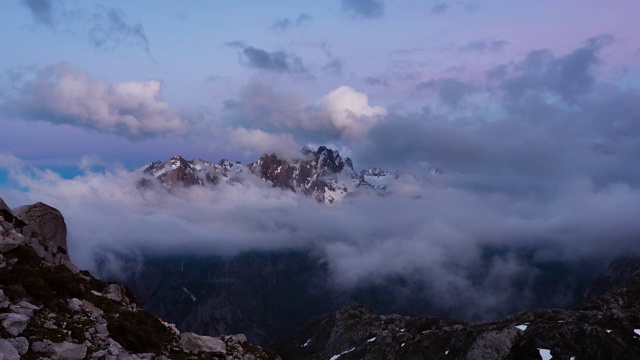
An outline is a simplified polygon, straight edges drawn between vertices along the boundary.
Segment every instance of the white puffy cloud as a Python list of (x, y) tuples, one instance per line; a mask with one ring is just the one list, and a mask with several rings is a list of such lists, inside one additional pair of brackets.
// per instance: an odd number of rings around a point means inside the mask
[(41, 120), (56, 123), (65, 123), (92, 128), (104, 132), (120, 134), (128, 137), (135, 138), (171, 133), (184, 134), (189, 130), (191, 124), (166, 102), (159, 98), (162, 83), (157, 80), (123, 82), (114, 84), (103, 80), (95, 80), (82, 70), (65, 65), (59, 65), (45, 68), (35, 73), (32, 78), (16, 85), (18, 96), (6, 102), (3, 107), (16, 117), (32, 120)]
[(332, 127), (336, 129), (345, 137), (359, 139), (365, 137), (367, 133), (381, 118), (387, 114), (386, 110), (380, 106), (370, 106), (367, 95), (347, 86), (342, 86), (326, 94), (318, 101), (317, 105), (322, 115), (326, 115), (328, 118)]
[(240, 92), (240, 99), (226, 102), (226, 111), (232, 115), (232, 121), (244, 123), (246, 127), (260, 126), (265, 128), (309, 131), (334, 138), (361, 140), (366, 136), (369, 130), (383, 119), (388, 114), (384, 107), (369, 104), (369, 100), (367, 95), (347, 86), (342, 86), (321, 97), (317, 102), (310, 104), (301, 97), (277, 92), (270, 87), (258, 82), (252, 82)]
[(226, 139), (231, 146), (244, 149), (248, 149), (251, 152), (260, 154), (269, 153), (274, 153), (279, 156), (286, 159), (293, 158), (300, 153), (300, 148), (295, 142), (293, 138), (290, 134), (274, 134), (258, 129), (248, 129), (240, 127), (226, 130)]

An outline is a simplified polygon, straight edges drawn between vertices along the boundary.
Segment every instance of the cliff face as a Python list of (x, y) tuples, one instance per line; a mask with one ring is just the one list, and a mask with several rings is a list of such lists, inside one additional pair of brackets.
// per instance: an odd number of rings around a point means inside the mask
[(243, 334), (217, 337), (202, 336), (192, 333), (181, 333), (171, 324), (138, 308), (132, 292), (119, 284), (102, 282), (87, 272), (78, 270), (68, 257), (66, 243), (66, 223), (58, 210), (41, 203), (19, 208), (14, 213), (0, 198), (0, 359), (162, 359), (173, 358), (278, 359), (274, 352), (251, 345)]

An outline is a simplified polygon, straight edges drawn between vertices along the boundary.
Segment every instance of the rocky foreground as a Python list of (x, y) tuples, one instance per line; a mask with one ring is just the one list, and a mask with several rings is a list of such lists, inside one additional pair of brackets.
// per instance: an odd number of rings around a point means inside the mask
[(523, 312), (500, 321), (476, 324), (462, 321), (449, 321), (434, 317), (420, 317), (414, 318), (395, 315), (379, 315), (372, 307), (355, 304), (321, 320), (309, 323), (296, 335), (273, 344), (273, 348), (285, 359), (330, 359), (334, 360), (373, 359), (534, 359), (640, 359), (640, 273), (635, 273), (619, 288), (573, 310), (541, 309)]
[(70, 260), (67, 254), (65, 221), (59, 211), (45, 204), (40, 203), (12, 210), (0, 198), (0, 359), (198, 359), (280, 359), (274, 352), (250, 344), (242, 334), (216, 337), (202, 336), (192, 333), (180, 333), (175, 326), (139, 308), (133, 300), (134, 296), (130, 290), (117, 284), (101, 282), (86, 271), (80, 271)]

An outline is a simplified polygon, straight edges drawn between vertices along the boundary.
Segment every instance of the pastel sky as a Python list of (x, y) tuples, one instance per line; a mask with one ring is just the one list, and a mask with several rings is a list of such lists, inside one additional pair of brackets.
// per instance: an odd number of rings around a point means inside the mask
[[(560, 91), (583, 92), (595, 82), (605, 81), (621, 88), (637, 88), (640, 59), (640, 25), (636, 18), (638, 7), (634, 1), (416, 1), (412, 0), (258, 1), (89, 1), (13, 0), (0, 3), (1, 48), (0, 113), (0, 151), (39, 167), (72, 168), (89, 158), (103, 164), (122, 164), (129, 169), (177, 154), (190, 158), (251, 160), (265, 152), (289, 152), (308, 144), (329, 144), (350, 153), (365, 154), (359, 150), (371, 144), (370, 132), (380, 124), (399, 123), (424, 112), (449, 118), (473, 117), (475, 121), (495, 122), (505, 115), (504, 78), (497, 79), (490, 74), (515, 77), (534, 50), (545, 52), (543, 62), (561, 59), (580, 49), (593, 52), (590, 59), (579, 60), (563, 73), (575, 86)], [(545, 101), (553, 101), (555, 95), (551, 88)]]
[[(487, 314), (510, 302), (524, 304), (523, 295), (510, 289), (511, 282), (536, 276), (535, 261), (608, 261), (619, 254), (640, 253), (640, 92), (640, 6), (636, 0), (436, 1), (399, 0), (259, 1), (95, 1), (9, 0), (0, 3), (0, 196), (11, 206), (43, 201), (61, 210), (68, 223), (70, 256), (82, 267), (92, 269), (99, 251), (133, 251), (150, 244), (159, 249), (218, 254), (260, 249), (312, 248), (325, 260), (337, 283), (347, 286), (404, 274), (439, 288), (443, 304), (465, 304), (474, 312)], [(223, 184), (215, 191), (193, 187), (172, 193), (137, 190), (134, 168), (179, 154), (189, 159), (253, 161), (265, 152), (294, 157), (304, 145), (327, 145), (352, 158), (356, 171), (372, 165), (404, 174), (391, 188), (393, 197), (362, 197), (329, 207), (258, 182)], [(511, 249), (487, 263), (482, 250), (492, 246)], [(434, 180), (419, 182), (433, 165), (445, 172)], [(527, 262), (519, 259), (522, 247), (534, 253)]]

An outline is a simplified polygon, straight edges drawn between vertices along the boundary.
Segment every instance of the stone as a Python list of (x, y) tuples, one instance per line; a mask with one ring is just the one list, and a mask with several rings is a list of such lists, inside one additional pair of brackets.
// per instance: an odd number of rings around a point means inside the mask
[(12, 224), (3, 220), (1, 220), (0, 223), (0, 232), (7, 232), (13, 229), (14, 227)]
[(467, 354), (467, 359), (501, 359), (506, 358), (518, 336), (520, 330), (514, 327), (509, 327), (499, 331), (489, 331), (479, 336), (472, 345)]
[(92, 314), (97, 314), (101, 315), (104, 313), (103, 310), (95, 306), (95, 305), (88, 301), (84, 300), (82, 300), (82, 306), (84, 309)]
[(8, 339), (8, 340), (18, 352), (21, 356), (22, 355), (26, 354), (29, 348), (29, 344), (28, 340), (24, 337), (16, 337), (18, 338)]
[(105, 357), (108, 353), (106, 350), (100, 350), (95, 352), (91, 355), (91, 359), (100, 359)]
[(26, 224), (28, 225), (23, 226), (21, 230), (22, 235), (27, 238), (30, 239), (33, 237), (35, 231), (35, 227), (32, 225)]
[(3, 339), (0, 339), (0, 360), (18, 360), (21, 358), (19, 353), (17, 349), (7, 340)]
[(15, 232), (15, 231), (10, 233), (9, 238), (13, 239), (15, 241), (19, 244), (21, 245), (25, 243), (26, 242), (26, 238), (21, 234), (19, 232)]
[(20, 245), (18, 242), (10, 238), (6, 237), (0, 237), (0, 253), (5, 253), (9, 251), (14, 249)]
[(27, 326), (29, 321), (30, 321), (30, 317), (26, 315), (22, 314), (10, 313), (0, 314), (0, 319), (2, 319), (2, 325), (5, 329), (9, 333), (14, 336), (21, 334)]
[(34, 342), (31, 349), (35, 352), (47, 354), (52, 360), (81, 360), (85, 358), (87, 351), (87, 346), (81, 344), (77, 344), (65, 341), (61, 343), (53, 343), (47, 340), (43, 342)]
[(108, 328), (106, 323), (99, 323), (95, 325), (95, 330), (99, 336), (105, 338), (109, 336)]
[(248, 341), (245, 335), (243, 334), (234, 334), (236, 335), (231, 335), (225, 336), (225, 341), (229, 341), (229, 340), (235, 343), (241, 344)]
[(70, 298), (72, 299), (68, 299), (67, 304), (68, 307), (73, 311), (80, 311), (83, 303), (82, 301), (76, 298)]
[(20, 207), (14, 210), (14, 215), (18, 217), (27, 223), (33, 226), (35, 230), (47, 240), (50, 248), (55, 249), (62, 247), (66, 252), (67, 248), (67, 227), (63, 217), (59, 210), (40, 202), (34, 204)]
[(33, 316), (34, 312), (40, 309), (39, 307), (32, 304), (26, 301), (21, 301), (17, 304), (11, 305), (10, 308), (13, 313), (25, 315), (29, 318)]
[(11, 305), (9, 308), (13, 313), (25, 315), (30, 318), (31, 317), (33, 316), (34, 312), (32, 309), (19, 306), (20, 305)]
[(123, 296), (120, 285), (115, 284), (109, 284), (105, 289), (102, 294), (107, 298), (113, 300), (117, 302), (122, 302), (123, 300)]
[(179, 346), (185, 350), (185, 351), (194, 353), (207, 352), (222, 354), (226, 354), (226, 346), (224, 342), (220, 339), (207, 336), (203, 336), (192, 333), (182, 333), (179, 342)]
[(60, 262), (61, 264), (65, 266), (71, 271), (75, 274), (78, 274), (80, 271), (78, 267), (68, 259), (64, 259), (64, 257)]
[(1, 197), (0, 199), (0, 210), (5, 210), (9, 212), (10, 213), (12, 213), (11, 209), (9, 207), (4, 201)]
[(36, 242), (37, 243), (31, 243), (30, 245), (40, 258), (44, 258), (46, 253), (46, 249), (40, 244)]

